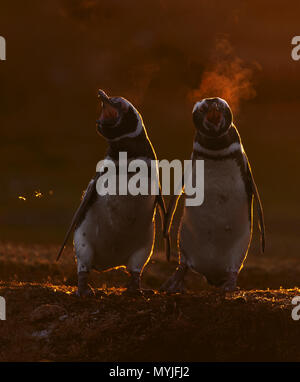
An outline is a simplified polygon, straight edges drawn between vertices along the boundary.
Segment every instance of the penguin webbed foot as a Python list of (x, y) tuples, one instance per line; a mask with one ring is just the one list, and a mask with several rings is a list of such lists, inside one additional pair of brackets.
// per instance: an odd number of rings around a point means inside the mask
[(79, 297), (85, 297), (94, 296), (94, 292), (90, 286), (88, 284), (88, 278), (89, 272), (82, 271), (78, 273), (78, 289), (75, 294)]
[(124, 295), (136, 297), (134, 296), (147, 296), (155, 294), (155, 292), (151, 289), (142, 289), (140, 283), (141, 285), (140, 276), (140, 272), (130, 272), (130, 278), (128, 282), (126, 292), (125, 290)]
[(87, 286), (89, 287), (83, 290), (82, 289), (80, 290), (78, 289), (75, 293), (76, 296), (81, 297), (87, 297), (94, 296), (95, 294), (91, 287)]
[(138, 296), (144, 297), (151, 296), (155, 294), (155, 291), (151, 289), (128, 289), (128, 288), (124, 291), (123, 295), (125, 296), (132, 297), (140, 297)]
[(142, 292), (140, 286), (140, 272), (130, 272), (130, 276), (129, 280), (127, 284), (127, 288), (124, 294), (130, 296), (138, 296), (142, 294)]
[(185, 291), (185, 287), (184, 278), (187, 270), (187, 266), (184, 264), (180, 264), (176, 269), (176, 270), (170, 278), (161, 286), (160, 291), (160, 292), (175, 293), (184, 293)]

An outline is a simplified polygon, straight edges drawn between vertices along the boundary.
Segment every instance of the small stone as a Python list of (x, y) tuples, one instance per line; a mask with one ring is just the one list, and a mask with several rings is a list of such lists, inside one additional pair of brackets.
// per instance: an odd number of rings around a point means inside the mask
[(61, 321), (63, 321), (69, 317), (67, 316), (69, 315), (65, 314), (59, 317), (60, 322)]
[(46, 339), (48, 338), (50, 333), (51, 333), (51, 330), (50, 330), (44, 329), (46, 330), (37, 331), (33, 332), (32, 335), (34, 337), (38, 339)]
[(65, 309), (59, 305), (55, 304), (45, 304), (40, 306), (33, 311), (30, 316), (30, 320), (31, 322), (42, 321), (47, 321), (67, 315), (67, 313)]

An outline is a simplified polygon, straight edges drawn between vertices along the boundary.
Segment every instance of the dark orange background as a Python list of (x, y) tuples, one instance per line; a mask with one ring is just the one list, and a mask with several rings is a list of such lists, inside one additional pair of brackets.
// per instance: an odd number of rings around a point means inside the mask
[[(0, 123), (1, 129), (0, 150), (1, 156), (0, 235), (2, 240), (34, 242), (60, 242), (82, 192), (94, 172), (97, 161), (104, 157), (106, 142), (95, 134), (95, 121), (100, 109), (95, 95), (100, 87), (112, 95), (121, 95), (132, 101), (142, 114), (150, 137), (160, 159), (189, 159), (194, 131), (191, 118), (191, 111), (195, 97), (227, 95), (234, 104), (235, 122), (240, 132), (253, 169), (265, 209), (268, 238), (267, 247), (270, 254), (299, 253), (300, 246), (298, 237), (300, 224), (298, 159), (299, 151), (300, 62), (291, 59), (291, 38), (300, 34), (299, 16), (300, 6), (298, 1), (195, 1), (154, 0), (132, 1), (110, 0), (105, 1), (87, 0), (16, 1), (0, 0), (0, 35), (7, 39), (7, 61), (0, 61)], [(40, 199), (33, 196), (35, 190), (40, 190), (44, 196)], [(26, 202), (17, 198), (21, 195), (26, 196)], [(213, 86), (206, 78), (213, 79)]]

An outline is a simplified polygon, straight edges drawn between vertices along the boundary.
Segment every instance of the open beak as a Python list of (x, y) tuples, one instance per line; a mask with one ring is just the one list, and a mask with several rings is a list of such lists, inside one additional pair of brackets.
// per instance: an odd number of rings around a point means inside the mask
[(111, 104), (111, 102), (109, 98), (105, 92), (103, 90), (99, 89), (98, 94), (98, 98), (102, 100), (101, 101), (104, 103), (102, 104)]
[(209, 109), (206, 115), (206, 118), (208, 121), (216, 126), (218, 126), (220, 122), (222, 117), (222, 113), (219, 111), (218, 106), (214, 103)]
[(119, 117), (119, 112), (117, 108), (103, 90), (99, 90), (98, 93), (98, 99), (99, 97), (102, 103), (102, 110), (100, 118), (98, 122), (102, 124), (113, 125), (115, 124)]

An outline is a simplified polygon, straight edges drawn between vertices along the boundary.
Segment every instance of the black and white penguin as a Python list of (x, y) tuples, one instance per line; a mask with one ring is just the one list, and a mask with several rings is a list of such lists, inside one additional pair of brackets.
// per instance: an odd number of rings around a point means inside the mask
[[(188, 268), (204, 275), (209, 283), (222, 288), (227, 292), (236, 289), (237, 277), (246, 258), (252, 235), (253, 209), (253, 199), (255, 199), (257, 207), (261, 237), (261, 247), (263, 252), (265, 247), (265, 233), (263, 211), (258, 191), (252, 173), (248, 159), (242, 145), (240, 136), (234, 124), (231, 110), (226, 101), (220, 98), (208, 98), (200, 101), (195, 104), (192, 112), (196, 133), (193, 146), (192, 158), (192, 176), (195, 177), (195, 160), (204, 160), (204, 200), (201, 206), (184, 206), (178, 236), (179, 264), (175, 272), (167, 282), (162, 286), (162, 290), (173, 292), (184, 291), (184, 277)], [(179, 197), (174, 195), (169, 205), (166, 219), (165, 234), (169, 233)]]
[[(130, 277), (127, 290), (131, 293), (140, 293), (140, 277), (143, 270), (152, 255), (155, 237), (155, 218), (156, 208), (158, 204), (161, 214), (161, 222), (165, 217), (165, 204), (159, 187), (159, 195), (126, 195), (119, 193), (115, 195), (102, 195), (98, 194), (97, 182), (102, 175), (99, 171), (90, 182), (79, 207), (75, 214), (57, 258), (58, 260), (72, 230), (75, 229), (74, 236), (74, 247), (77, 260), (78, 282), (78, 295), (83, 296), (90, 295), (92, 291), (88, 284), (88, 275), (91, 269), (101, 271), (122, 266), (126, 267)], [(150, 161), (156, 161), (156, 154), (148, 136), (141, 116), (132, 104), (122, 97), (108, 97), (103, 90), (99, 90), (99, 97), (102, 102), (102, 112), (100, 118), (97, 122), (97, 130), (108, 142), (108, 150), (105, 158), (113, 161), (117, 169), (120, 165), (119, 160), (119, 152), (127, 153), (128, 162), (137, 159), (141, 159), (146, 162), (150, 171)], [(167, 238), (166, 243), (167, 259), (169, 256), (169, 243)], [(121, 179), (117, 171), (117, 183)], [(132, 177), (128, 173), (128, 180)]]

